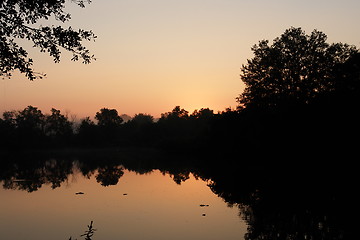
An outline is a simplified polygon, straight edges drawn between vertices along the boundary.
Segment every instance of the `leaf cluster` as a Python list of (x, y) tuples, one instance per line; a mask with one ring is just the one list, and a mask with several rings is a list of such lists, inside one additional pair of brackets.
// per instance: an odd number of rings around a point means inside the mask
[[(71, 52), (73, 61), (81, 60), (86, 64), (95, 59), (94, 55), (91, 55), (89, 50), (83, 44), (83, 40), (88, 41), (95, 40), (96, 36), (92, 31), (82, 30), (83, 29), (76, 30), (71, 27), (66, 28), (62, 26), (43, 26), (36, 24), (41, 20), (48, 20), (53, 16), (57, 22), (64, 23), (71, 19), (71, 14), (64, 12), (66, 0), (39, 0), (35, 1), (27, 0), (0, 0), (0, 76), (6, 77), (10, 77), (14, 70), (18, 70), (26, 76), (30, 80), (43, 77), (43, 75), (35, 72), (32, 68), (33, 60), (28, 56), (28, 52), (16, 43), (16, 39), (24, 39), (32, 42), (34, 48), (39, 48), (41, 52), (47, 52), (57, 64), (60, 61), (61, 49)], [(85, 7), (85, 2), (91, 3), (89, 1), (73, 1), (81, 7)]]

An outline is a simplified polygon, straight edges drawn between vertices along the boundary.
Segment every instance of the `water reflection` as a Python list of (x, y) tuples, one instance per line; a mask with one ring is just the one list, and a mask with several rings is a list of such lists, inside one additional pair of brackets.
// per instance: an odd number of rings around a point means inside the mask
[(124, 175), (123, 167), (121, 166), (107, 166), (100, 168), (97, 170), (98, 172), (95, 178), (96, 178), (97, 182), (101, 184), (103, 186), (116, 185), (121, 177)]
[[(25, 239), (30, 240), (51, 239), (56, 240), (71, 239), (83, 239), (79, 235), (89, 221), (94, 220), (96, 230), (93, 239), (185, 239), (242, 239), (246, 230), (246, 224), (238, 218), (236, 209), (227, 208), (225, 203), (208, 189), (207, 182), (197, 180), (192, 171), (188, 170), (183, 165), (184, 172), (178, 169), (171, 163), (159, 165), (159, 158), (141, 163), (144, 159), (138, 161), (120, 160), (116, 158), (69, 157), (28, 157), (18, 161), (3, 161), (5, 167), (0, 170), (0, 182), (4, 189), (0, 189), (0, 197), (2, 201), (0, 221), (0, 239)], [(208, 207), (199, 207), (206, 203)], [(14, 232), (15, 227), (20, 229)], [(30, 233), (25, 237), (30, 228)]]
[(135, 172), (140, 175), (144, 174), (148, 174), (152, 172), (156, 169), (159, 169), (163, 175), (167, 175), (171, 177), (175, 183), (180, 184), (190, 178), (191, 171), (183, 168), (177, 168), (173, 166), (169, 168), (165, 165), (159, 168), (155, 166), (144, 166), (139, 162), (135, 161), (138, 165), (134, 167), (133, 163), (121, 161), (91, 161), (76, 159), (66, 159), (57, 158), (45, 159), (40, 158), (33, 162), (33, 159), (29, 159), (13, 162), (7, 162), (0, 173), (0, 180), (4, 189), (21, 190), (32, 192), (39, 190), (44, 185), (50, 185), (52, 189), (61, 187), (63, 183), (67, 182), (68, 178), (76, 172), (80, 172), (84, 177), (88, 178), (95, 176), (97, 182), (104, 186), (116, 185), (124, 174), (124, 169)]
[(71, 173), (72, 174), (75, 166), (75, 162), (69, 161), (59, 161), (55, 159), (32, 161), (27, 159), (24, 161), (9, 162), (2, 168), (1, 175), (1, 179), (3, 182), (3, 188), (8, 189), (18, 190), (22, 190), (30, 192), (36, 191), (40, 188), (45, 184), (50, 184), (52, 189), (60, 187), (62, 183), (66, 181)]
[[(132, 201), (133, 206), (121, 213), (127, 219), (132, 219), (140, 224), (147, 224), (163, 212), (162, 206), (146, 202), (136, 191), (145, 192), (144, 188), (149, 188), (147, 181), (135, 180), (140, 186), (128, 195), (129, 189), (120, 184), (128, 173), (134, 173), (139, 176), (157, 173), (161, 175), (170, 177), (176, 185), (184, 185), (192, 179), (205, 181), (209, 189), (218, 196), (230, 207), (237, 207), (239, 215), (247, 224), (247, 233), (238, 238), (251, 239), (348, 239), (350, 225), (348, 216), (355, 204), (350, 192), (353, 185), (351, 172), (347, 178), (338, 174), (342, 169), (329, 166), (311, 167), (302, 165), (274, 166), (269, 165), (257, 166), (241, 164), (221, 165), (216, 161), (209, 161), (204, 164), (203, 160), (197, 160), (191, 159), (178, 161), (175, 156), (172, 161), (167, 160), (170, 156), (149, 158), (120, 157), (112, 154), (110, 156), (95, 157), (83, 156), (78, 156), (74, 158), (64, 157), (29, 157), (15, 161), (3, 161), (0, 173), (0, 180), (4, 189), (20, 190), (32, 193), (46, 186), (55, 189), (68, 186), (75, 176), (80, 175), (85, 179), (95, 179), (98, 187), (83, 185), (83, 189), (76, 189), (77, 192), (84, 191), (83, 199), (93, 197), (104, 187), (108, 188), (122, 186), (121, 192), (116, 193), (117, 202), (113, 202), (111, 210), (122, 209), (119, 199)], [(188, 197), (185, 192), (176, 199), (173, 192), (162, 191), (168, 193), (159, 195), (159, 200), (169, 205), (167, 209), (178, 208), (177, 201), (184, 201)], [(199, 200), (193, 209), (200, 216), (207, 218), (213, 204)], [(141, 220), (131, 217), (132, 212), (142, 210)], [(157, 211), (156, 215), (146, 216), (150, 208)], [(156, 186), (160, 188), (162, 184), (167, 184), (162, 180), (156, 180)], [(139, 239), (156, 239), (150, 236), (139, 236)], [(174, 223), (170, 228), (175, 232), (179, 231)], [(186, 224), (179, 227), (186, 232)], [(180, 214), (174, 210), (173, 215)], [(153, 229), (162, 229), (157, 226)]]

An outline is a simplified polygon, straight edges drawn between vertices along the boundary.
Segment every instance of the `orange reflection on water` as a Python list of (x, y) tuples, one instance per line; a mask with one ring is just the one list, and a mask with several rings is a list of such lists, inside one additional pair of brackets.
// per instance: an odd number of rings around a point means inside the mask
[[(243, 239), (246, 229), (246, 225), (238, 216), (238, 209), (229, 207), (208, 188), (206, 182), (196, 179), (192, 176), (180, 185), (174, 182), (169, 175), (164, 175), (159, 171), (155, 171), (150, 174), (141, 175), (125, 170), (117, 185), (112, 185), (104, 187), (95, 180), (96, 173), (89, 180), (78, 173), (71, 176), (68, 181), (59, 188), (53, 189), (48, 185), (32, 193), (15, 190), (0, 190), (1, 202), (0, 233), (1, 239), (37, 239), (58, 239), (64, 240), (70, 237), (77, 238), (86, 230), (86, 225), (94, 221), (95, 234), (93, 239)], [(201, 208), (200, 204), (209, 205)], [(85, 194), (74, 194), (81, 191)]]

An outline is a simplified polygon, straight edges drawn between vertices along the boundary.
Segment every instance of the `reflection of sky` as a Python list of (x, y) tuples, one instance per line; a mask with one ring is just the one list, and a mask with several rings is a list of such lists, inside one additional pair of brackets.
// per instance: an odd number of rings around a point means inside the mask
[(262, 39), (274, 39), (291, 26), (301, 27), (309, 33), (315, 28), (329, 35), (329, 42), (344, 42), (359, 46), (360, 30), (352, 26), (360, 20), (358, 12), (360, 5), (359, 0), (342, 0), (297, 1), (279, 0), (274, 1), (260, 0), (254, 1), (242, 0), (185, 0), (181, 1), (165, 0), (95, 0), (83, 10), (72, 4), (68, 10), (72, 15), (71, 25), (75, 28), (92, 29), (99, 36), (95, 43), (87, 44), (98, 59), (95, 63), (85, 66), (79, 63), (70, 62), (69, 54), (64, 54), (60, 64), (53, 64), (50, 58), (30, 49), (30, 53), (35, 61), (35, 69), (40, 72), (47, 72), (48, 78), (31, 83), (24, 79), (16, 77), (12, 80), (0, 81), (0, 113), (4, 110), (22, 109), (29, 105), (37, 106), (46, 113), (53, 107), (63, 111), (70, 110), (79, 117), (92, 116), (102, 107), (116, 108), (120, 114), (126, 113), (131, 115), (142, 112), (151, 114), (156, 117), (178, 105), (192, 112), (195, 108), (208, 107), (216, 111), (236, 104), (235, 99), (243, 88), (239, 78), (240, 68), (252, 56), (250, 47)]
[[(45, 239), (64, 240), (70, 237), (77, 238), (86, 230), (86, 226), (92, 219), (97, 230), (94, 236), (95, 239), (195, 239), (242, 239), (246, 231), (246, 225), (238, 216), (238, 209), (228, 207), (220, 198), (216, 197), (206, 185), (206, 183), (191, 176), (189, 180), (178, 185), (167, 175), (163, 175), (158, 171), (145, 175), (139, 175), (133, 172), (126, 171), (116, 186), (102, 187), (95, 179), (93, 175), (89, 180), (77, 174), (69, 178), (68, 183), (63, 183), (61, 188), (52, 189), (48, 186), (44, 186), (36, 192), (28, 193), (24, 191), (0, 189), (1, 204), (0, 209), (0, 239), (34, 239), (38, 240)], [(199, 204), (209, 204), (209, 207), (200, 207)], [(75, 195), (80, 191), (84, 192), (84, 195)], [(205, 218), (201, 215), (205, 213)]]

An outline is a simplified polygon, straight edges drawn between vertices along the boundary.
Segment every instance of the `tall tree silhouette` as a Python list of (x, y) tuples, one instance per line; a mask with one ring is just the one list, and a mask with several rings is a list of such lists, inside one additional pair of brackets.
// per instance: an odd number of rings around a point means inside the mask
[(252, 59), (248, 60), (247, 64), (242, 66), (241, 73), (241, 79), (245, 83), (246, 87), (244, 91), (237, 99), (242, 106), (275, 107), (280, 104), (294, 102), (302, 104), (307, 104), (319, 95), (330, 92), (335, 90), (335, 85), (336, 77), (335, 70), (337, 65), (345, 63), (349, 58), (358, 52), (355, 47), (340, 43), (331, 44), (327, 43), (327, 36), (322, 32), (315, 30), (308, 36), (301, 28), (293, 28), (288, 29), (270, 45), (268, 40), (263, 40), (251, 48), (255, 56)]
[(30, 138), (34, 140), (35, 137), (35, 139), (43, 135), (45, 123), (45, 116), (37, 107), (29, 106), (23, 110), (18, 112), (16, 119), (17, 127), (19, 131), (21, 140), (24, 140), (24, 138)]
[(98, 125), (102, 127), (110, 127), (110, 128), (119, 126), (123, 121), (123, 120), (118, 114), (117, 110), (115, 109), (114, 109), (103, 108), (99, 110), (101, 111), (96, 113), (95, 119), (98, 120)]
[[(82, 59), (83, 63), (89, 63), (95, 58), (90, 53), (88, 49), (83, 46), (82, 41), (86, 40), (90, 41), (96, 38), (92, 31), (82, 30), (83, 29), (75, 30), (71, 27), (65, 28), (61, 26), (35, 26), (41, 20), (47, 20), (51, 17), (62, 23), (68, 22), (71, 18), (69, 13), (64, 12), (66, 0), (0, 0), (0, 76), (9, 78), (14, 70), (18, 70), (26, 76), (30, 81), (43, 76), (32, 69), (33, 60), (28, 57), (28, 52), (16, 43), (16, 39), (25, 39), (31, 41), (34, 47), (39, 48), (41, 52), (48, 52), (55, 62), (59, 62), (61, 53), (60, 49), (64, 49), (72, 53), (72, 60), (75, 61)], [(71, 0), (81, 7), (85, 7), (85, 2), (90, 3), (90, 0)]]
[(70, 136), (72, 133), (72, 124), (68, 119), (67, 117), (61, 114), (59, 110), (52, 108), (51, 111), (51, 115), (46, 116), (45, 123), (45, 131), (48, 136), (57, 137), (61, 137)]
[(111, 143), (115, 144), (116, 143), (118, 138), (119, 138), (119, 133), (120, 127), (123, 121), (123, 120), (118, 114), (117, 110), (115, 109), (102, 108), (99, 113), (97, 111), (95, 118), (98, 122), (97, 127), (98, 125), (99, 133), (98, 140), (100, 140), (100, 142), (106, 143)]

